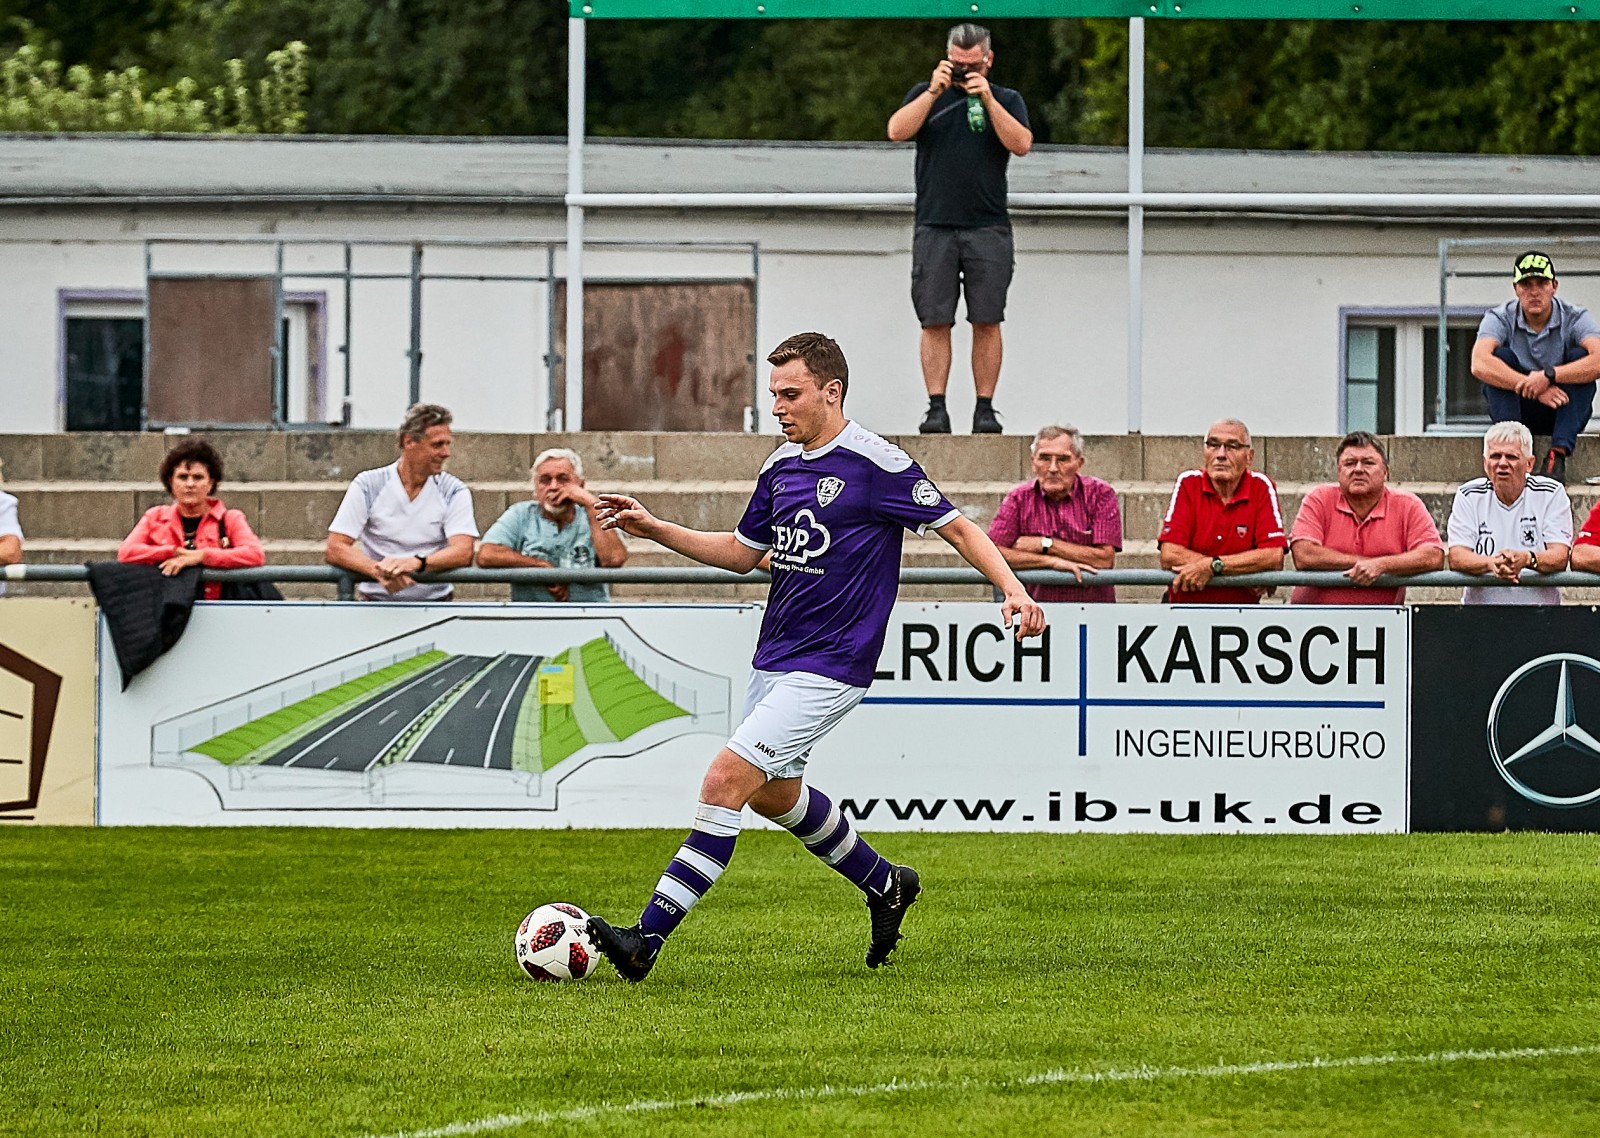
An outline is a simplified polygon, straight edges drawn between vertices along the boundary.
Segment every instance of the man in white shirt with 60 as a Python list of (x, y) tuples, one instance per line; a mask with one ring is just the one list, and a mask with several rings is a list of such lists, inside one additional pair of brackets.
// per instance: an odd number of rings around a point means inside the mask
[[(1493, 424), (1485, 434), (1483, 463), (1486, 476), (1466, 482), (1457, 490), (1448, 523), (1449, 568), (1477, 576), (1492, 574), (1511, 581), (1521, 581), (1525, 571), (1549, 574), (1567, 568), (1573, 529), (1570, 502), (1564, 485), (1555, 478), (1531, 474), (1534, 463), (1533, 436), (1524, 424), (1509, 421)], [(1465, 588), (1463, 604), (1560, 604), (1560, 590), (1552, 586)]]

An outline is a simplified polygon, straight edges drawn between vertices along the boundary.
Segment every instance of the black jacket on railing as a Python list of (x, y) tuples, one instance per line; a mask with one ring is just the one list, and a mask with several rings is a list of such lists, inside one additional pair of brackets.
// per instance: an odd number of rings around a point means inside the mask
[(122, 675), (122, 687), (125, 691), (132, 679), (178, 642), (186, 628), (192, 608), (202, 591), (202, 570), (194, 565), (168, 578), (156, 566), (105, 561), (87, 563), (90, 587), (107, 622)]

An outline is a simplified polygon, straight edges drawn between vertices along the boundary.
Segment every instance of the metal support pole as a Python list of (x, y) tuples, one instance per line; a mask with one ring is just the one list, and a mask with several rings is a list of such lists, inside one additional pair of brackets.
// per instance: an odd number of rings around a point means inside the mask
[(544, 422), (541, 431), (554, 431), (557, 426), (557, 404), (558, 400), (557, 369), (560, 359), (556, 347), (556, 332), (558, 315), (556, 305), (556, 248), (553, 243), (546, 246), (546, 302), (545, 325), (547, 344), (544, 360), (546, 371), (546, 385)]
[[(584, 278), (583, 273), (584, 207), (569, 204), (567, 211), (566, 349), (563, 369), (565, 386), (566, 430), (583, 430), (584, 312)], [(586, 22), (582, 19), (568, 19), (568, 194), (582, 194), (584, 185), (583, 174), (586, 84)]]
[(421, 244), (413, 244), (410, 273), (410, 344), (408, 352), (410, 367), (409, 406), (421, 401), (422, 348), (421, 344), (422, 274), (423, 248)]
[[(1130, 434), (1143, 432), (1143, 401), (1142, 378), (1143, 350), (1142, 274), (1144, 209), (1142, 205), (1129, 205), (1127, 224), (1128, 304), (1127, 327), (1127, 429)], [(1145, 141), (1145, 30), (1143, 17), (1129, 19), (1128, 67), (1128, 193), (1143, 194), (1143, 168)]]
[(347, 240), (344, 244), (344, 268), (343, 343), (341, 349), (343, 356), (343, 397), (341, 413), (341, 425), (347, 428), (351, 426), (353, 417), (352, 357), (351, 353), (352, 323), (353, 246)]
[(1445, 426), (1448, 407), (1447, 394), (1448, 364), (1448, 316), (1447, 285), (1449, 273), (1448, 260), (1449, 239), (1441, 238), (1438, 244), (1440, 297), (1438, 315), (1438, 339), (1436, 355), (1436, 382), (1434, 426), (1441, 427)]
[(274, 301), (274, 329), (272, 354), (272, 374), (274, 398), (274, 426), (281, 427), (287, 423), (290, 414), (284, 320), (284, 279), (285, 245), (281, 241), (275, 244)]

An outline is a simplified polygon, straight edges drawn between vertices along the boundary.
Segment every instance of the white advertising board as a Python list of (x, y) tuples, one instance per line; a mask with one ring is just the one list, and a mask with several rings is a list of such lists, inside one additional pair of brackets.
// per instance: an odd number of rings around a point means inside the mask
[[(761, 613), (753, 606), (390, 605), (354, 602), (341, 604), (206, 604), (198, 605), (181, 642), (119, 693), (113, 668), (102, 681), (99, 820), (102, 824), (602, 827), (676, 825), (691, 819), (704, 766), (732, 729)], [(114, 659), (102, 621), (103, 659)]]
[[(573, 827), (687, 826), (705, 766), (737, 722), (762, 609), (758, 606), (371, 605), (200, 605), (182, 642), (124, 691), (102, 682), (99, 820), (107, 824), (287, 824)], [(815, 750), (808, 777), (869, 830), (1256, 832), (1371, 832), (1404, 830), (1407, 786), (1409, 624), (1405, 609), (1051, 606), (1048, 636), (1017, 645), (999, 625), (995, 604), (897, 604), (874, 685), (861, 705)]]
[(818, 750), (808, 774), (867, 829), (1219, 832), (1399, 832), (1406, 828), (1409, 626), (1405, 609), (1265, 606), (1234, 608), (1127, 605), (1050, 605), (1047, 637), (1019, 644), (1005, 635), (993, 604), (901, 604), (895, 610), (874, 685), (865, 700)]

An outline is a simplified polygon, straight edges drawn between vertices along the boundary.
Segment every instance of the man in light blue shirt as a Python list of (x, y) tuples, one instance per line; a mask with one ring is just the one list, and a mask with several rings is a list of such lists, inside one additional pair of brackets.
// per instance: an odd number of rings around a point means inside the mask
[[(617, 568), (625, 563), (629, 555), (618, 530), (601, 529), (591, 512), (599, 500), (585, 486), (580, 455), (567, 448), (552, 448), (539, 453), (532, 467), (536, 498), (511, 505), (484, 535), (477, 562), (482, 568)], [(574, 582), (549, 585), (512, 585), (512, 601), (571, 601), (579, 603), (602, 603), (609, 600), (608, 585)]]
[(1515, 299), (1489, 310), (1482, 319), (1471, 359), (1472, 374), (1482, 382), (1490, 417), (1493, 422), (1521, 422), (1535, 434), (1550, 435), (1550, 447), (1535, 471), (1564, 483), (1566, 461), (1591, 415), (1600, 369), (1600, 326), (1585, 308), (1569, 304), (1555, 295), (1558, 285), (1552, 260), (1543, 252), (1531, 249), (1516, 259), (1513, 272)]

